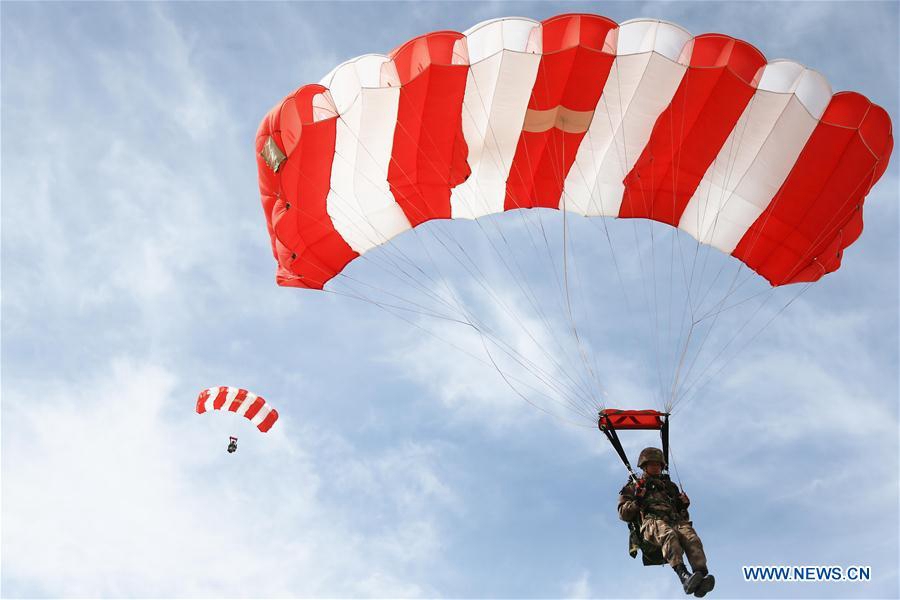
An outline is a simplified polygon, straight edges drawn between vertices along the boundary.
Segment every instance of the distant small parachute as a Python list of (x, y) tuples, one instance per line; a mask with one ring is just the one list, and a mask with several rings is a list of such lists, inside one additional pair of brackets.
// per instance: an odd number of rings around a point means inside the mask
[(200, 415), (211, 410), (226, 410), (247, 418), (262, 432), (268, 432), (278, 418), (278, 412), (263, 398), (245, 389), (226, 386), (222, 386), (215, 388), (209, 388), (200, 393), (197, 400), (196, 411)]

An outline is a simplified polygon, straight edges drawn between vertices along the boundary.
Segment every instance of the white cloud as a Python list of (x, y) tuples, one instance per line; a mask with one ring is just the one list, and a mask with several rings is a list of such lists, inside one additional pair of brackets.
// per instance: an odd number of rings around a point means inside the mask
[(595, 597), (591, 590), (590, 581), (590, 573), (585, 570), (574, 581), (567, 583), (564, 587), (564, 596), (567, 598), (574, 598), (578, 599)]
[[(29, 67), (54, 73), (39, 88), (24, 87), (14, 100), (30, 109), (8, 131), (23, 142), (5, 171), (12, 179), (4, 184), (4, 237), (21, 259), (28, 259), (27, 280), (32, 287), (13, 286), (7, 298), (24, 310), (30, 305), (26, 296), (37, 282), (47, 299), (63, 298), (83, 308), (111, 306), (127, 297), (142, 308), (180, 290), (175, 280), (202, 265), (205, 278), (215, 277), (223, 289), (234, 274), (224, 266), (235, 264), (237, 252), (221, 240), (233, 237), (235, 211), (204, 210), (200, 198), (228, 206), (229, 190), (218, 163), (232, 143), (216, 146), (224, 140), (237, 140), (233, 122), (201, 71), (188, 60), (192, 49), (157, 9), (141, 24), (160, 52), (150, 56), (139, 48), (115, 53), (89, 44), (89, 63), (78, 65), (70, 55), (59, 58), (70, 70), (83, 69), (88, 79), (94, 74), (102, 84), (91, 90), (66, 88), (65, 75), (44, 65), (42, 53), (29, 58)], [(57, 102), (63, 92), (79, 109), (68, 109)]]
[(421, 444), (362, 454), (352, 445), (307, 431), (280, 432), (277, 426), (266, 438), (247, 432), (236, 455), (226, 455), (218, 419), (232, 416), (218, 413), (186, 420), (178, 415), (192, 411), (191, 402), (174, 396), (175, 375), (161, 368), (123, 360), (115, 362), (106, 373), (76, 383), (46, 382), (4, 394), (4, 418), (17, 426), (5, 429), (3, 462), (4, 572), (15, 575), (15, 581), (53, 596), (149, 595), (256, 597), (290, 595), (414, 596), (434, 593), (411, 573), (440, 554), (442, 532), (437, 515), (453, 507), (455, 496), (436, 469), (437, 451)]

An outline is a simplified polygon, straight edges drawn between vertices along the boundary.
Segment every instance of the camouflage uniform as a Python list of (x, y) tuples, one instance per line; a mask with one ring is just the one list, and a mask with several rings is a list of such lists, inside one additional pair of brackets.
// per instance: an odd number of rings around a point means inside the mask
[(683, 565), (682, 555), (686, 554), (693, 571), (706, 571), (707, 563), (701, 540), (693, 528), (687, 509), (689, 505), (681, 500), (679, 488), (665, 476), (645, 476), (641, 480), (646, 490), (644, 496), (640, 499), (635, 494), (635, 486), (632, 482), (624, 486), (620, 492), (618, 503), (618, 512), (621, 519), (627, 522), (640, 520), (640, 532), (645, 540), (661, 548), (663, 557), (672, 566)]

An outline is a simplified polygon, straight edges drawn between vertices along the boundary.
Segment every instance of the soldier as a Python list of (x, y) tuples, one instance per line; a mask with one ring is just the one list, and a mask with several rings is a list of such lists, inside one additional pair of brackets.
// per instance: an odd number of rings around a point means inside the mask
[[(697, 597), (703, 597), (714, 588), (715, 578), (708, 573), (706, 558), (701, 541), (693, 527), (687, 509), (691, 501), (667, 476), (660, 474), (664, 466), (663, 452), (658, 448), (650, 447), (641, 451), (638, 461), (638, 467), (643, 470), (643, 476), (636, 482), (630, 482), (621, 489), (618, 501), (618, 512), (621, 520), (635, 523), (644, 539), (654, 545), (661, 547), (662, 555), (677, 573), (686, 594), (693, 594)], [(684, 565), (683, 556), (685, 552), (694, 574), (689, 573)]]

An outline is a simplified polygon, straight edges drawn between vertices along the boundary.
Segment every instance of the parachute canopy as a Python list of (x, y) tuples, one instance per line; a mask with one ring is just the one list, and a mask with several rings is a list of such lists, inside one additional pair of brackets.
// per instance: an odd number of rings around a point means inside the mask
[[(558, 408), (609, 434), (630, 424), (665, 431), (673, 407), (698, 396), (773, 320), (824, 274), (839, 269), (844, 249), (861, 235), (863, 199), (886, 170), (893, 145), (890, 119), (884, 110), (856, 92), (834, 92), (821, 74), (790, 60), (770, 60), (748, 42), (717, 33), (695, 35), (672, 23), (643, 18), (619, 24), (596, 14), (565, 14), (541, 22), (517, 17), (485, 21), (464, 32), (440, 31), (412, 39), (386, 55), (368, 54), (340, 64), (318, 83), (301, 86), (271, 110), (260, 125), (256, 140), (259, 185), (280, 285), (317, 289), (367, 301), (457, 348), (470, 347), (523, 399), (556, 416)], [(609, 396), (607, 382), (630, 376), (635, 380), (617, 389), (654, 398), (660, 413), (597, 416), (605, 405), (639, 400)], [(624, 304), (612, 298), (618, 285)], [(359, 268), (345, 268), (361, 256)]]
[(549, 207), (583, 215), (650, 219), (679, 228), (699, 241), (735, 257), (775, 286), (814, 281), (840, 266), (843, 250), (861, 234), (863, 199), (886, 169), (893, 144), (890, 119), (884, 110), (856, 92), (834, 92), (821, 74), (789, 60), (769, 60), (748, 42), (720, 34), (693, 35), (676, 24), (642, 18), (620, 24), (593, 14), (565, 14), (539, 22), (519, 17), (485, 21), (464, 32), (441, 31), (414, 38), (386, 55), (368, 54), (340, 64), (319, 83), (301, 86), (271, 110), (260, 125), (256, 140), (260, 189), (281, 285), (320, 289), (356, 257), (431, 219), (470, 219), (520, 208)]
[(245, 389), (225, 386), (203, 390), (197, 398), (196, 411), (199, 415), (212, 410), (224, 410), (236, 413), (246, 418), (262, 432), (268, 432), (278, 418), (278, 412), (262, 398)]

